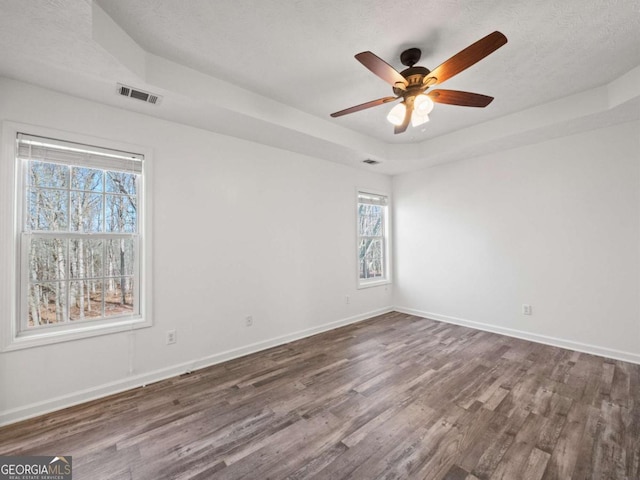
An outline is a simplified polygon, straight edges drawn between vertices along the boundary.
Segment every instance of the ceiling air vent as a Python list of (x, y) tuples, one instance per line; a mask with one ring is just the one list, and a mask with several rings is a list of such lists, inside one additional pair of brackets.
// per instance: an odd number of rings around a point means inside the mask
[(362, 162), (371, 165), (375, 165), (380, 163), (381, 162), (371, 159), (366, 159)]
[(132, 98), (144, 101), (145, 102), (153, 104), (157, 104), (161, 102), (162, 97), (158, 95), (128, 86), (121, 84), (117, 84), (117, 92), (121, 95)]

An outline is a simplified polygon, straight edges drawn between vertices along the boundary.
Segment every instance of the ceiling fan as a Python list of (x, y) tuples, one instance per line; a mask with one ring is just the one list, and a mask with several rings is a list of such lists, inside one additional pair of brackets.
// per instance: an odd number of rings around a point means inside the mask
[(408, 67), (400, 73), (369, 50), (358, 54), (354, 57), (376, 75), (391, 85), (395, 96), (384, 97), (342, 110), (331, 114), (334, 118), (397, 100), (402, 99), (388, 114), (387, 119), (395, 125), (394, 134), (405, 132), (410, 122), (415, 127), (428, 121), (428, 115), (434, 107), (434, 102), (460, 106), (485, 107), (492, 101), (493, 97), (469, 92), (439, 89), (426, 92), (429, 88), (445, 81), (476, 63), (507, 43), (507, 38), (498, 30), (479, 40), (447, 60), (432, 71), (424, 67), (414, 65), (420, 60), (421, 52), (417, 47), (403, 51), (400, 57), (402, 64)]

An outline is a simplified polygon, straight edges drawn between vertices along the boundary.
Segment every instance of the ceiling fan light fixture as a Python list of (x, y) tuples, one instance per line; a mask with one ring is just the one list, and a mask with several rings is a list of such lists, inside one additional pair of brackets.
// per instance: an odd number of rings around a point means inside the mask
[(397, 126), (402, 124), (404, 120), (406, 113), (406, 105), (403, 103), (399, 103), (393, 107), (390, 111), (387, 116), (387, 120), (392, 124)]
[(417, 127), (429, 121), (429, 119), (428, 115), (422, 115), (418, 113), (418, 112), (414, 110), (412, 114), (411, 123), (413, 127)]
[(414, 102), (414, 112), (418, 112), (422, 116), (428, 115), (432, 111), (434, 107), (434, 103), (430, 97), (424, 94), (420, 94), (415, 97)]
[(469, 107), (485, 107), (491, 103), (494, 97), (463, 91), (437, 89), (425, 94), (427, 89), (443, 82), (465, 70), (486, 57), (507, 43), (507, 37), (499, 31), (494, 31), (459, 52), (432, 70), (416, 65), (420, 58), (421, 52), (419, 48), (411, 48), (401, 53), (401, 63), (409, 68), (400, 72), (370, 51), (359, 52), (355, 57), (364, 67), (393, 87), (394, 96), (385, 97), (348, 108), (330, 114), (333, 118), (356, 112), (400, 99), (402, 103), (389, 111), (386, 119), (395, 126), (394, 133), (398, 134), (406, 132), (409, 123), (419, 126), (429, 121), (428, 116), (434, 107), (434, 102)]

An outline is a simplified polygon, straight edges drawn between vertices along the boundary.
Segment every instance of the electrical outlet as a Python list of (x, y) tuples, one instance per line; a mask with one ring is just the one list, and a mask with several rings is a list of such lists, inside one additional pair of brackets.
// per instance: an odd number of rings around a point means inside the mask
[(532, 306), (527, 304), (523, 304), (522, 307), (522, 314), (525, 315), (532, 315)]
[(347, 295), (345, 297), (345, 302), (346, 304), (350, 304), (350, 297), (351, 296)]
[(174, 344), (177, 342), (177, 334), (175, 329), (171, 329), (173, 330), (168, 330), (166, 333), (166, 343), (167, 345)]
[(246, 316), (245, 320), (245, 324), (247, 327), (251, 327), (253, 324), (253, 318), (250, 314), (249, 316)]

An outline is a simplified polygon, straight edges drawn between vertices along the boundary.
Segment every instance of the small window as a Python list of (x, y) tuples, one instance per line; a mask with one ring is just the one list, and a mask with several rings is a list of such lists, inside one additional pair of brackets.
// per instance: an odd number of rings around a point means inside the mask
[(358, 195), (357, 211), (358, 215), (358, 254), (359, 286), (363, 287), (388, 282), (388, 271), (389, 267), (388, 256), (388, 196), (360, 191)]
[(142, 240), (144, 211), (143, 178), (143, 155), (26, 134), (18, 132), (16, 140), (16, 171), (18, 175), (18, 196), (19, 226), (17, 245), (20, 251), (19, 274), (19, 305), (15, 332), (18, 339), (53, 336), (60, 339), (60, 334), (144, 323), (142, 302), (144, 283), (143, 267), (144, 247)]

